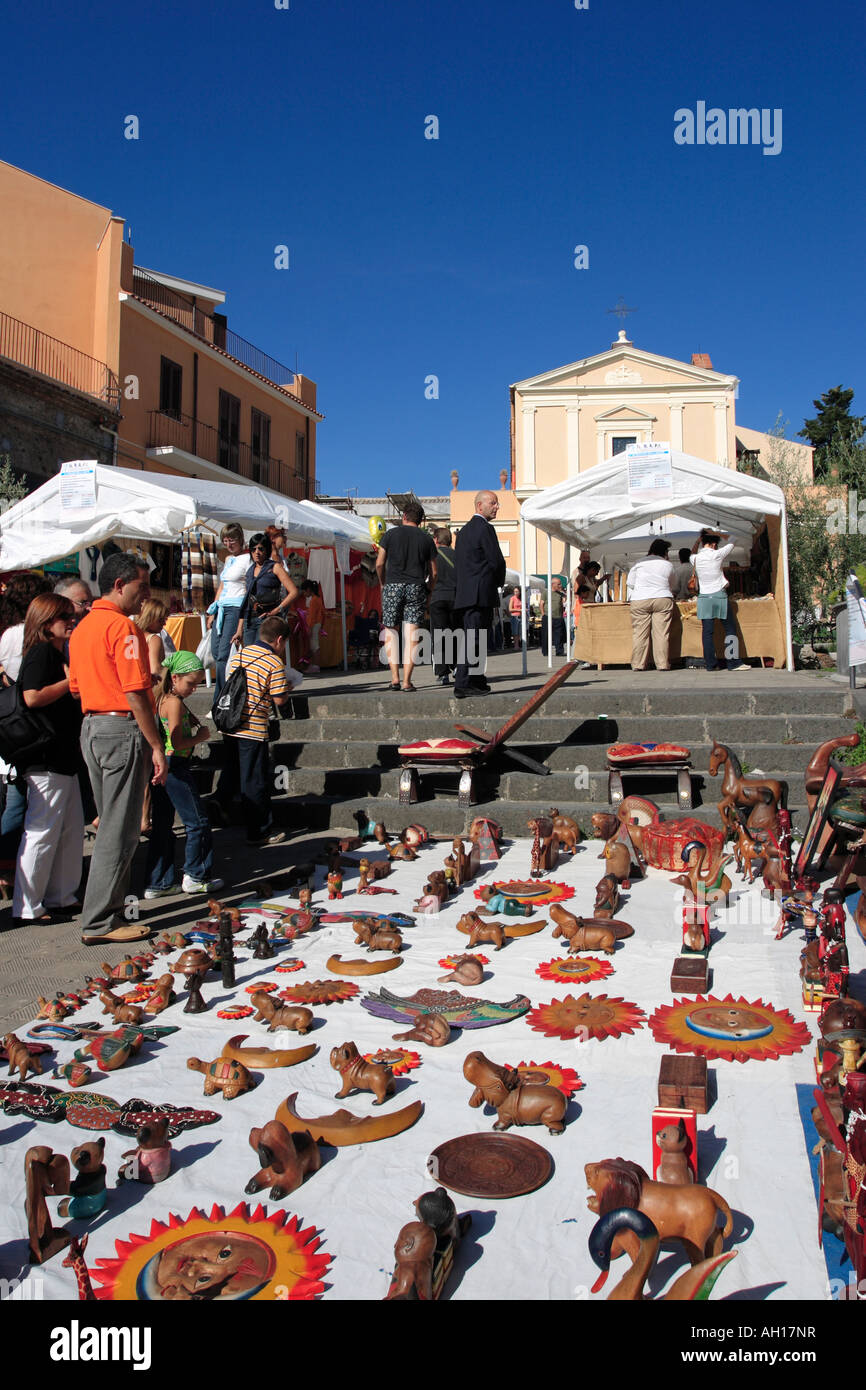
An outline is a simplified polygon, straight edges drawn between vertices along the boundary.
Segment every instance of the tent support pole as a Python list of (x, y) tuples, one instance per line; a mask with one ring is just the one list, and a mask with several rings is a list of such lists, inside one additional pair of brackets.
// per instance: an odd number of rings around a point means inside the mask
[(794, 672), (794, 663), (792, 640), (791, 615), (787, 534), (787, 510), (786, 501), (783, 496), (781, 516), (781, 560), (783, 568), (786, 628), (786, 659), (788, 671)]
[(567, 662), (571, 660), (572, 651), (571, 634), (571, 619), (570, 606), (571, 602), (570, 587), (571, 563), (571, 545), (565, 544), (563, 566), (566, 577), (565, 589), (563, 603), (566, 637), (565, 649)]
[(553, 666), (552, 617), (552, 540), (551, 535), (548, 531), (547, 538), (547, 611), (545, 615), (545, 619), (547, 626), (547, 663), (549, 669)]
[(521, 587), (522, 607), (521, 622), (522, 644), (522, 659), (521, 674), (525, 677), (527, 673), (527, 628), (526, 623), (527, 601), (526, 537), (526, 525), (521, 511)]
[(348, 672), (347, 639), (346, 614), (345, 573), (340, 568), (340, 593), (341, 615), (341, 624), (343, 655), (343, 668), (344, 672)]

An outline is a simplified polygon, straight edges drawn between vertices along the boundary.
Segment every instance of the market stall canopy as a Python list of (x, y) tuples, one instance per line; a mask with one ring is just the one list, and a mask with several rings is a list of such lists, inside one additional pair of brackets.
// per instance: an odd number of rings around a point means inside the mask
[(322, 524), (330, 526), (337, 537), (349, 539), (353, 549), (365, 551), (376, 547), (371, 537), (367, 519), (350, 512), (339, 511), (319, 503), (304, 499), (299, 505), (310, 512), (315, 518), (319, 518)]
[(781, 489), (770, 483), (681, 452), (671, 451), (673, 495), (649, 500), (629, 497), (626, 455), (621, 454), (526, 500), (522, 507), (521, 518), (578, 550), (602, 550), (607, 561), (633, 559), (646, 552), (648, 540), (661, 534), (675, 546), (692, 542), (700, 529), (706, 527), (728, 532), (734, 542), (749, 552), (755, 522), (784, 515), (784, 499)]
[(60, 473), (0, 516), (0, 571), (39, 567), (117, 535), (134, 540), (176, 541), (182, 531), (199, 521), (216, 529), (231, 521), (257, 531), (272, 523), (286, 529), (288, 541), (330, 547), (338, 537), (333, 529), (299, 503), (253, 484), (231, 484), (170, 475), (159, 475), (95, 465), (95, 502), (86, 508), (68, 507), (62, 498)]

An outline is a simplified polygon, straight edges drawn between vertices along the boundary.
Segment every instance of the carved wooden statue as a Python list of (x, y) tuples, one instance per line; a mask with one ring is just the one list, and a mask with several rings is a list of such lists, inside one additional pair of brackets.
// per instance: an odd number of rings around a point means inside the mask
[(70, 1244), (71, 1232), (63, 1228), (54, 1230), (45, 1199), (47, 1195), (61, 1195), (69, 1192), (70, 1169), (69, 1160), (65, 1155), (57, 1154), (48, 1146), (41, 1145), (29, 1148), (25, 1155), (25, 1178), (26, 1192), (25, 1209), (28, 1226), (30, 1262), (39, 1265)]

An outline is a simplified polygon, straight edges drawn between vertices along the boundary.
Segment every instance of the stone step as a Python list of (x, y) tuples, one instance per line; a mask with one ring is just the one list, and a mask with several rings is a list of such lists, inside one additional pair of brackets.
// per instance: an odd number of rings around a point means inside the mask
[[(579, 805), (607, 802), (607, 771), (555, 771), (546, 777), (500, 764), (497, 768), (486, 767), (479, 770), (476, 780), (479, 795), (487, 799), (544, 802), (564, 807), (565, 801)], [(348, 799), (365, 796), (397, 799), (399, 794), (399, 770), (377, 767), (339, 768), (290, 768), (278, 765), (275, 787), (291, 796), (321, 796)], [(647, 796), (662, 805), (671, 806), (677, 803), (675, 775), (665, 779), (645, 778), (633, 774), (625, 782), (627, 793)], [(456, 775), (441, 771), (423, 774), (421, 779), (425, 796), (456, 794)], [(692, 779), (693, 797), (696, 804), (719, 800), (719, 782), (698, 772)], [(791, 802), (801, 799), (802, 778), (791, 778)], [(774, 775), (775, 769), (767, 768), (767, 775)]]
[[(454, 791), (449, 795), (440, 795), (434, 800), (422, 800), (413, 805), (400, 805), (396, 798), (380, 795), (337, 797), (311, 795), (279, 797), (274, 802), (275, 815), (280, 823), (295, 831), (330, 831), (350, 834), (357, 830), (352, 812), (359, 810), (376, 819), (383, 820), (392, 834), (413, 822), (423, 824), (432, 833), (439, 835), (466, 834), (473, 819), (483, 816), (497, 821), (509, 837), (527, 837), (527, 821), (555, 804), (562, 813), (573, 816), (589, 836), (592, 813), (612, 810), (605, 800), (579, 802), (543, 796), (535, 800), (486, 800), (466, 809), (459, 808)], [(714, 803), (681, 811), (655, 797), (666, 819), (690, 817), (714, 826), (722, 825)], [(804, 803), (791, 807), (795, 834), (802, 834), (807, 821)]]
[[(554, 693), (533, 718), (573, 715), (586, 718), (588, 713), (619, 717), (647, 714), (671, 716), (693, 712), (696, 706), (723, 715), (815, 715), (840, 718), (851, 703), (848, 689), (828, 683), (805, 690), (798, 688), (764, 691), (724, 689), (725, 672), (718, 672), (718, 689), (653, 689), (651, 671), (640, 689), (628, 690), (577, 682), (576, 678)], [(419, 687), (413, 695), (376, 688), (353, 692), (317, 692), (295, 698), (295, 707), (306, 707), (311, 717), (327, 719), (349, 717), (391, 718), (402, 719), (408, 714), (427, 717), (456, 718), (480, 711), (502, 723), (522, 705), (532, 689), (539, 688), (534, 681), (523, 690), (498, 693), (495, 684), (491, 695), (456, 701), (450, 687)]]
[[(280, 742), (274, 746), (274, 763), (290, 769), (392, 769), (401, 765), (396, 745), (369, 742), (335, 743), (326, 742), (296, 743)], [(595, 773), (607, 772), (606, 745), (558, 744), (542, 743), (529, 744), (516, 742), (511, 747), (536, 759), (554, 772), (576, 772), (582, 766)], [(758, 743), (750, 742), (747, 763), (750, 770), (760, 768), (763, 774), (783, 777), (793, 784), (802, 781), (803, 772), (814, 746), (803, 744)], [(692, 767), (696, 773), (702, 773), (709, 781), (708, 769), (711, 745), (691, 743)], [(500, 774), (510, 768), (506, 751), (496, 760), (496, 769)]]

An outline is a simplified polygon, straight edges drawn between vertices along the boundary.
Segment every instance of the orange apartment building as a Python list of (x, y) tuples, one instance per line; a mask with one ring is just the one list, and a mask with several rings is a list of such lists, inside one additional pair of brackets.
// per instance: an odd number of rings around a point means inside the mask
[(123, 467), (227, 481), (259, 483), (293, 499), (315, 497), (317, 408), (315, 382), (291, 370), (227, 328), (222, 291), (136, 265), (133, 247), (124, 240), (125, 221), (109, 210), (0, 161), (0, 456), (35, 484), (54, 474), (63, 458), (91, 457)]

